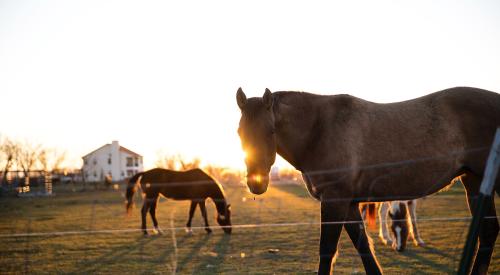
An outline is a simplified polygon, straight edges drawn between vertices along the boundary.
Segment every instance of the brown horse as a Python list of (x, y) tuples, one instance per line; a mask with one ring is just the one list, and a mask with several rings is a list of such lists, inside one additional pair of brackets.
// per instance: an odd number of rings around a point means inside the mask
[[(474, 88), (457, 87), (430, 94), (413, 100), (387, 104), (378, 104), (348, 95), (325, 96), (299, 92), (281, 92), (271, 93), (267, 88), (262, 98), (247, 98), (240, 87), (236, 95), (241, 114), (238, 132), (246, 155), (247, 185), (252, 193), (259, 195), (267, 191), (270, 167), (274, 163), (276, 152), (302, 173), (309, 193), (321, 202), (321, 225), (319, 274), (328, 274), (331, 269), (341, 231), (344, 227), (360, 255), (367, 274), (380, 274), (381, 270), (370, 245), (358, 207), (359, 202), (416, 199), (436, 192), (450, 184), (454, 178), (460, 177), (466, 190), (470, 210), (474, 207), (473, 201), (478, 194), (489, 149), (492, 143), (496, 128), (500, 125), (500, 94)], [(484, 219), (479, 235), (480, 245), (473, 267), (473, 273), (483, 274), (487, 272), (493, 249), (499, 230), (498, 219)], [(492, 196), (486, 203), (487, 216), (497, 216)], [(500, 177), (496, 182), (495, 191), (500, 192)]]
[(199, 205), (205, 224), (205, 229), (209, 234), (213, 231), (209, 228), (205, 203), (207, 198), (212, 198), (218, 212), (217, 221), (226, 234), (231, 234), (231, 215), (230, 204), (227, 203), (222, 186), (200, 169), (194, 169), (186, 171), (175, 171), (157, 168), (134, 175), (129, 181), (126, 194), (127, 203), (126, 208), (129, 213), (133, 204), (133, 196), (137, 188), (137, 184), (140, 184), (145, 197), (141, 212), (143, 233), (147, 235), (146, 221), (147, 213), (150, 213), (156, 231), (161, 233), (156, 216), (156, 207), (160, 194), (167, 198), (178, 200), (191, 200), (188, 221), (186, 225), (187, 231), (191, 233), (191, 222), (197, 206)]

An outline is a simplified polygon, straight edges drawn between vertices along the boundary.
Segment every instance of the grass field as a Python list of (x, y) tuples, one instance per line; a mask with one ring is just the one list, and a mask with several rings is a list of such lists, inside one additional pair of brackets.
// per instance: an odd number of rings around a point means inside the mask
[[(242, 187), (227, 187), (226, 192), (232, 205), (234, 225), (261, 224), (266, 226), (234, 228), (232, 235), (225, 235), (217, 226), (214, 219), (215, 209), (212, 203), (208, 204), (209, 222), (214, 230), (214, 234), (208, 235), (200, 228), (194, 229), (194, 235), (187, 235), (182, 228), (186, 222), (189, 202), (161, 200), (158, 211), (159, 224), (166, 231), (161, 235), (143, 237), (141, 232), (135, 231), (140, 225), (139, 211), (141, 199), (136, 193), (137, 206), (130, 217), (125, 216), (123, 190), (98, 190), (79, 192), (68, 186), (56, 186), (54, 197), (22, 198), (0, 198), (0, 273), (51, 273), (91, 274), (95, 273), (162, 274), (178, 273), (183, 274), (223, 273), (228, 274), (312, 274), (316, 270), (319, 235), (319, 204), (308, 196), (303, 186), (288, 185), (271, 188), (265, 195), (255, 198)], [(374, 240), (377, 256), (386, 274), (435, 274), (452, 273), (456, 271), (470, 220), (438, 220), (440, 219), (469, 217), (461, 185), (457, 185), (448, 191), (440, 193), (419, 201), (418, 211), (420, 232), (427, 246), (422, 248), (410, 245), (404, 253), (398, 253), (383, 245), (376, 237), (376, 231), (369, 231)], [(336, 273), (364, 273), (361, 262), (347, 235), (343, 233), (340, 244), (340, 252), (335, 269)], [(497, 242), (489, 272), (500, 273), (500, 241)], [(197, 209), (192, 226), (202, 226), (201, 216)], [(34, 236), (14, 236), (27, 233), (50, 233)]]

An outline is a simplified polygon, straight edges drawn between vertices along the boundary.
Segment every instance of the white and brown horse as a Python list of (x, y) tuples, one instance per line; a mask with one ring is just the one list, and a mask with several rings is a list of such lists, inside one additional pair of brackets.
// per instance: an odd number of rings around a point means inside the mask
[(378, 236), (382, 243), (390, 246), (399, 252), (405, 251), (408, 239), (412, 239), (415, 246), (426, 246), (420, 235), (417, 224), (417, 214), (416, 212), (417, 200), (410, 200), (408, 201), (395, 201), (372, 203), (364, 203), (360, 204), (360, 209), (363, 219), (369, 228), (376, 229), (375, 219), (378, 212), (379, 221)]
[[(466, 190), (469, 208), (473, 208), (483, 175), (487, 157), (496, 129), (500, 124), (500, 94), (475, 88), (457, 87), (430, 94), (416, 99), (391, 104), (378, 104), (344, 94), (327, 96), (298, 92), (272, 92), (267, 89), (262, 97), (248, 98), (240, 88), (235, 96), (241, 113), (238, 131), (246, 155), (247, 185), (252, 193), (259, 195), (267, 191), (270, 167), (274, 163), (276, 154), (280, 155), (302, 173), (309, 192), (313, 197), (321, 201), (321, 224), (319, 274), (329, 274), (331, 269), (341, 231), (345, 228), (360, 256), (367, 274), (378, 274), (382, 272), (373, 252), (366, 234), (358, 206), (360, 202), (416, 199), (437, 192), (451, 183), (453, 179), (460, 177)], [(480, 245), (472, 270), (474, 274), (486, 274), (499, 230), (498, 219), (484, 219), (479, 234)], [(487, 216), (496, 216), (493, 196), (486, 202)], [(496, 193), (500, 192), (499, 177), (495, 186)]]
[(407, 201), (401, 201), (381, 202), (379, 209), (379, 237), (384, 244), (391, 245), (396, 250), (400, 252), (405, 250), (408, 238), (411, 238), (416, 246), (426, 246), (420, 235), (417, 224), (417, 215), (416, 210), (417, 204), (417, 200), (409, 200)]

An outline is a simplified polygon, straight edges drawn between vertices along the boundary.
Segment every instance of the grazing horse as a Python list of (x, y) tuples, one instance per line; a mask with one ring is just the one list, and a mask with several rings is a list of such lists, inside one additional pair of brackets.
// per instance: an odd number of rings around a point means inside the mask
[[(425, 243), (420, 236), (417, 225), (417, 221), (416, 210), (417, 200), (411, 200), (407, 201), (397, 201), (373, 203), (364, 203), (360, 204), (360, 209), (363, 220), (367, 221), (368, 227), (372, 227), (375, 228), (375, 217), (378, 209), (379, 219), (379, 239), (386, 245), (390, 245), (399, 252), (404, 251), (409, 237), (413, 238), (413, 243), (417, 246), (425, 246)], [(390, 231), (387, 229), (389, 225)], [(388, 222), (390, 217), (390, 223)]]
[[(410, 200), (406, 201), (400, 201), (384, 202), (380, 203), (379, 214), (379, 222), (380, 226), (379, 233), (379, 237), (384, 244), (392, 245), (394, 249), (400, 252), (405, 250), (407, 241), (410, 236), (413, 240), (413, 243), (417, 246), (425, 246), (425, 243), (420, 236), (417, 225), (417, 219), (416, 212), (417, 200)], [(388, 233), (388, 216), (391, 220), (390, 227), (391, 234)]]
[[(246, 153), (247, 185), (252, 193), (259, 194), (266, 192), (269, 182), (269, 172), (277, 153), (302, 173), (307, 188), (310, 194), (321, 202), (321, 222), (319, 274), (330, 273), (342, 229), (345, 228), (361, 258), (366, 272), (370, 274), (378, 274), (382, 272), (366, 234), (358, 206), (360, 202), (416, 199), (436, 192), (450, 184), (454, 178), (460, 177), (466, 190), (469, 208), (473, 210), (475, 200), (478, 194), (487, 158), (496, 129), (500, 124), (500, 95), (489, 91), (466, 87), (458, 87), (441, 91), (411, 100), (396, 103), (380, 104), (371, 102), (345, 94), (328, 96), (297, 92), (272, 92), (267, 89), (262, 97), (248, 98), (239, 87), (236, 97), (241, 113), (238, 131), (243, 149)], [(493, 249), (499, 230), (498, 219), (483, 219), (479, 234), (480, 245), (472, 270), (473, 274), (485, 274), (488, 269)], [(486, 216), (496, 216), (493, 196), (485, 202)], [(500, 194), (500, 177), (496, 180), (495, 191)]]
[(205, 202), (207, 198), (212, 198), (218, 212), (217, 221), (227, 235), (231, 233), (231, 213), (230, 204), (227, 204), (222, 186), (200, 169), (196, 169), (185, 171), (175, 171), (157, 168), (151, 170), (134, 175), (129, 181), (126, 194), (127, 203), (126, 206), (127, 212), (130, 212), (133, 202), (133, 196), (139, 183), (145, 196), (141, 212), (142, 218), (142, 229), (145, 235), (147, 235), (146, 222), (147, 213), (150, 213), (156, 231), (161, 233), (156, 216), (156, 208), (160, 194), (167, 198), (178, 200), (191, 200), (188, 221), (186, 225), (188, 232), (191, 232), (191, 224), (192, 218), (197, 206), (199, 205), (205, 224), (205, 229), (208, 234), (212, 232), (208, 223)]

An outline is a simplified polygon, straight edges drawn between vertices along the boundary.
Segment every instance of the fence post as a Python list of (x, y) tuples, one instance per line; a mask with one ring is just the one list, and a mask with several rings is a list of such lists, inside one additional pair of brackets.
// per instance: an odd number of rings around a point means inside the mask
[(476, 199), (472, 222), (471, 222), (465, 246), (463, 252), (459, 267), (458, 274), (463, 275), (468, 274), (471, 267), (472, 259), (474, 258), (478, 237), (480, 225), (484, 217), (484, 201), (494, 195), (493, 192), (496, 178), (500, 164), (500, 128), (497, 128), (492, 147), (489, 154), (483, 179), (481, 184), (480, 191), (478, 198)]
[(49, 172), (45, 172), (44, 182), (45, 192), (46, 195), (52, 195), (52, 174)]

